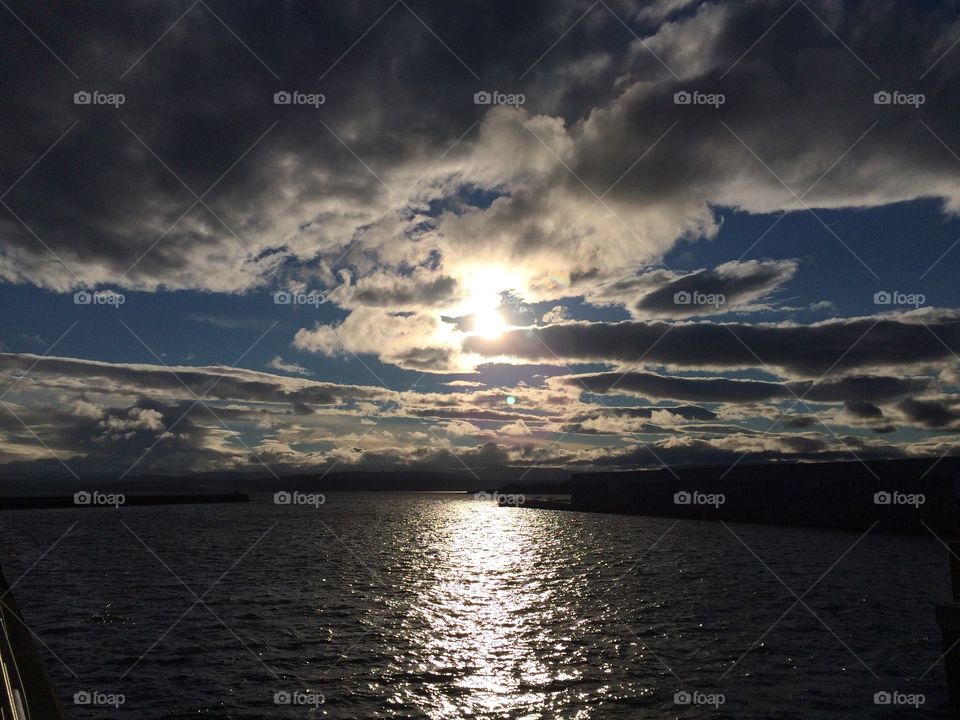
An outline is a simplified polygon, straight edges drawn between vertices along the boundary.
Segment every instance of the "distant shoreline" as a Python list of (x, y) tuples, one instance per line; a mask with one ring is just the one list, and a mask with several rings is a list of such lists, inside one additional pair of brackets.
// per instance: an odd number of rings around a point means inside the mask
[[(99, 493), (85, 493), (86, 498), (78, 498), (79, 493), (73, 495), (21, 496), (0, 496), (0, 510), (72, 508), (72, 509), (113, 508), (124, 506), (143, 506), (166, 505), (233, 503), (249, 502), (249, 494), (234, 492), (215, 494), (134, 494), (130, 495)], [(101, 496), (105, 500), (101, 503), (97, 495)]]

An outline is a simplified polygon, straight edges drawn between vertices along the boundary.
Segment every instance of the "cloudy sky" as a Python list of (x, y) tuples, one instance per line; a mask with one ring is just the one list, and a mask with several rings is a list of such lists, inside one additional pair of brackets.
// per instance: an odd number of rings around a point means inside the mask
[(960, 217), (960, 13), (955, 2), (589, 0), (227, 3), (215, 0), (48, 5), (9, 0), (0, 11), (0, 67), (5, 97), (0, 129), (0, 476), (175, 473), (232, 469), (276, 472), (418, 467), (467, 473), (503, 465), (580, 469), (808, 459), (859, 459), (954, 453), (960, 427)]

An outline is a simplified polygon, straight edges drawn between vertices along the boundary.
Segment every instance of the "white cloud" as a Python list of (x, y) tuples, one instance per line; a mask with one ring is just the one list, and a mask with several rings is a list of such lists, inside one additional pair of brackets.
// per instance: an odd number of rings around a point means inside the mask
[(277, 355), (272, 358), (267, 364), (267, 367), (287, 373), (302, 375), (311, 375), (310, 371), (301, 365), (294, 363), (284, 361), (281, 356)]

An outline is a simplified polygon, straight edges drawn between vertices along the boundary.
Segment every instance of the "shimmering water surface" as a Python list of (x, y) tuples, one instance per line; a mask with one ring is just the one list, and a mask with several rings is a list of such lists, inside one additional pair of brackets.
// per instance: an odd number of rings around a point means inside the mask
[[(935, 538), (852, 533), (497, 507), (455, 494), (329, 494), (323, 506), (275, 506), (268, 495), (240, 505), (6, 512), (0, 515), (3, 566), (14, 591), (72, 718), (606, 718), (673, 718), (677, 717), (808, 718), (946, 717), (941, 645), (932, 606), (949, 594), (947, 553)], [(918, 710), (875, 706), (874, 692), (922, 692), (926, 701)], [(118, 708), (73, 705), (73, 693), (83, 691), (124, 694)], [(675, 692), (699, 693), (699, 701), (723, 694), (723, 706), (675, 704)], [(300, 692), (301, 705), (277, 705), (275, 693)]]

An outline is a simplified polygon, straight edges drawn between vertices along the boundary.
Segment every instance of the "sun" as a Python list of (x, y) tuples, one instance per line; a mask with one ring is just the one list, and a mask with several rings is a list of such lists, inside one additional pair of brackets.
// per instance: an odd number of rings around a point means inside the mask
[(464, 293), (453, 315), (468, 316), (468, 325), (464, 329), (470, 331), (476, 336), (486, 339), (498, 338), (512, 327), (500, 312), (506, 292), (523, 287), (522, 279), (513, 270), (497, 265), (478, 265), (464, 269), (463, 284)]
[(473, 314), (473, 331), (478, 335), (487, 339), (493, 339), (500, 336), (507, 328), (506, 324), (500, 313), (495, 310), (481, 310)]

